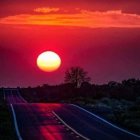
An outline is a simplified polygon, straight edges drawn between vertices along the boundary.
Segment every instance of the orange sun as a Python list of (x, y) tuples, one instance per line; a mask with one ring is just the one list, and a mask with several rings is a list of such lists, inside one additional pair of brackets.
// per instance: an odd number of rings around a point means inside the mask
[(48, 51), (41, 53), (37, 58), (37, 65), (39, 68), (40, 69), (43, 71), (47, 72), (51, 72), (56, 70), (60, 67), (61, 63), (61, 59), (60, 59), (59, 55), (54, 52), (50, 51)]

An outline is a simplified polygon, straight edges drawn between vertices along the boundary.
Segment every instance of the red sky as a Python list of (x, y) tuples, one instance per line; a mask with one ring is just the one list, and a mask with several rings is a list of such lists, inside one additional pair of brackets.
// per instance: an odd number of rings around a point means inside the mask
[[(139, 64), (140, 56), (140, 8), (139, 10), (140, 0), (119, 0), (115, 2), (112, 0), (80, 0), (72, 3), (70, 0), (55, 1), (51, 0), (42, 1), (32, 0), (28, 1), (8, 0), (2, 0), (0, 3), (0, 75), (0, 86), (34, 86), (47, 83), (50, 84), (56, 84), (63, 83), (65, 70), (72, 66), (80, 66), (84, 68), (92, 79), (92, 83), (105, 83), (111, 80), (118, 81), (129, 78), (140, 78), (140, 62)], [(36, 58), (42, 51), (51, 50), (59, 54), (62, 60), (62, 65), (58, 71), (50, 73), (46, 73), (39, 70), (36, 65)]]

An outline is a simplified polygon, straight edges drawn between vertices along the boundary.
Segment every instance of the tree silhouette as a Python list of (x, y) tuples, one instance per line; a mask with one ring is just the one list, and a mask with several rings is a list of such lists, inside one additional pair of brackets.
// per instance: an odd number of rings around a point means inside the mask
[(65, 81), (66, 83), (70, 83), (75, 85), (75, 87), (80, 87), (83, 82), (89, 82), (90, 81), (90, 77), (87, 76), (87, 72), (86, 71), (85, 72), (83, 68), (76, 66), (78, 67), (72, 67), (67, 70), (66, 69), (65, 76)]

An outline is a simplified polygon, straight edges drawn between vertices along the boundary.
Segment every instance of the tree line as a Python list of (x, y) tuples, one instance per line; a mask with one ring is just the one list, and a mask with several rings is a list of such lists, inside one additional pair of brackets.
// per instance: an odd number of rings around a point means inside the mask
[[(85, 70), (79, 67), (72, 67), (66, 71), (64, 79), (65, 82), (64, 83), (59, 85), (51, 86), (47, 84), (41, 85), (43, 86), (38, 86), (34, 88), (29, 87), (27, 88), (22, 88), (21, 90), (22, 94), (27, 95), (24, 97), (26, 97), (37, 102), (39, 101), (44, 102), (57, 102), (67, 100), (69, 100), (73, 98), (78, 98), (80, 97), (85, 98), (100, 99), (104, 97), (112, 98), (117, 99), (136, 100), (136, 98), (140, 97), (140, 80), (138, 79), (130, 78), (132, 79), (123, 80), (123, 81), (119, 83), (114, 81), (110, 81), (109, 83), (100, 85), (92, 84), (90, 82), (90, 77), (88, 77), (87, 72), (83, 71)], [(34, 100), (33, 98), (34, 96)]]

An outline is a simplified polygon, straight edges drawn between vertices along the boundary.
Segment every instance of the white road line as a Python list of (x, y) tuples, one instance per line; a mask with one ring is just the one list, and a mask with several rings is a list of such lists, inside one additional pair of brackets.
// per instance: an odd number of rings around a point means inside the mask
[(71, 127), (65, 122), (64, 123), (64, 119), (63, 121), (53, 110), (52, 112), (63, 124), (75, 133), (79, 136), (86, 140), (90, 140), (90, 139), (86, 137), (79, 133)]
[(111, 123), (100, 117), (85, 109), (79, 106), (74, 104), (69, 104), (76, 107), (86, 112), (95, 117), (108, 124), (114, 127), (115, 128), (120, 130), (121, 131), (136, 137), (139, 138), (140, 138), (140, 136), (131, 132), (130, 132), (115, 125)]
[(28, 102), (21, 96), (21, 95), (18, 89), (17, 92), (20, 98), (26, 103)]
[(16, 116), (14, 109), (12, 104), (10, 104), (13, 116), (15, 128), (16, 130), (17, 136), (19, 140), (23, 140), (20, 134), (17, 123)]
[(13, 97), (12, 90), (10, 90), (11, 98), (12, 100), (9, 102), (13, 101), (11, 102), (14, 103), (14, 98)]

